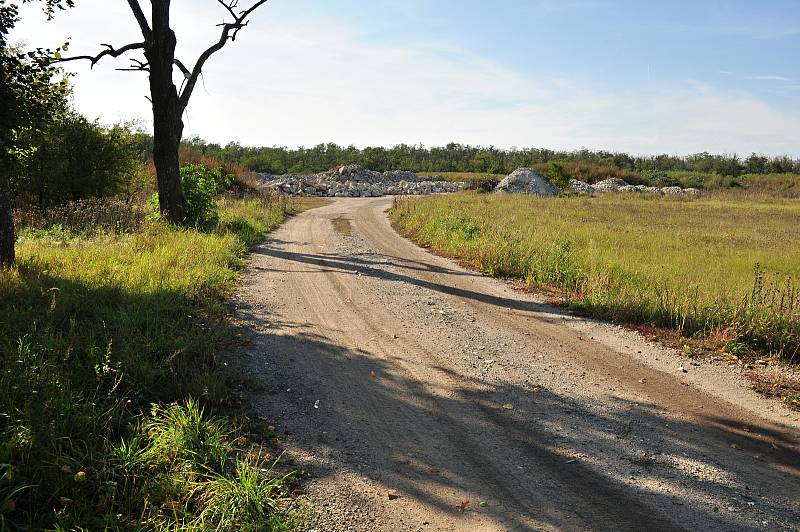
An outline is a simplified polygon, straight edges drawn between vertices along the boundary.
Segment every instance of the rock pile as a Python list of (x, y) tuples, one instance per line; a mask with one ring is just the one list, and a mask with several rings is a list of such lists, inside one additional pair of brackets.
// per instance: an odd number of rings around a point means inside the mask
[(596, 183), (593, 185), (596, 191), (603, 192), (614, 192), (618, 191), (623, 187), (630, 186), (627, 182), (622, 179), (618, 178), (609, 178)]
[(567, 188), (571, 191), (578, 194), (588, 195), (592, 195), (595, 191), (595, 187), (585, 182), (575, 179), (571, 179), (569, 183)]
[(580, 194), (592, 194), (595, 192), (643, 192), (668, 195), (689, 195), (693, 196), (699, 194), (699, 190), (694, 188), (682, 188), (677, 186), (665, 187), (654, 187), (642, 185), (631, 185), (619, 178), (610, 178), (591, 185), (582, 181), (575, 180), (571, 180), (568, 188)]
[(544, 196), (556, 196), (560, 194), (560, 189), (554, 185), (546, 178), (535, 170), (530, 168), (519, 168), (510, 174), (498, 184), (494, 191), (497, 193), (517, 193), (530, 194)]
[(280, 193), (296, 196), (357, 197), (376, 197), (386, 195), (413, 195), (459, 191), (464, 188), (465, 182), (424, 181), (411, 172), (399, 171), (378, 172), (355, 165), (347, 165), (313, 175), (290, 174), (279, 176), (267, 174), (258, 174), (259, 181), (264, 188)]

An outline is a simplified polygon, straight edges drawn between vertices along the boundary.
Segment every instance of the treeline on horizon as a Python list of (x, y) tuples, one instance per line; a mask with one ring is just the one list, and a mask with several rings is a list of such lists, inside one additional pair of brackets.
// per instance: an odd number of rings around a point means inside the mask
[(401, 170), (416, 172), (469, 172), (495, 174), (507, 174), (518, 168), (546, 164), (551, 162), (583, 164), (632, 172), (672, 171), (706, 173), (735, 177), (745, 174), (775, 174), (800, 173), (800, 160), (787, 156), (767, 156), (755, 153), (743, 158), (736, 154), (713, 154), (706, 152), (685, 156), (663, 154), (650, 156), (632, 155), (625, 153), (583, 149), (570, 151), (530, 148), (501, 149), (493, 147), (472, 146), (452, 143), (439, 147), (400, 144), (390, 148), (345, 146), (329, 143), (307, 148), (267, 147), (247, 147), (233, 142), (223, 145), (207, 142), (197, 137), (184, 141), (184, 148), (229, 163), (241, 165), (255, 172), (274, 174), (298, 173), (302, 174), (320, 172), (340, 165), (357, 164), (376, 171)]

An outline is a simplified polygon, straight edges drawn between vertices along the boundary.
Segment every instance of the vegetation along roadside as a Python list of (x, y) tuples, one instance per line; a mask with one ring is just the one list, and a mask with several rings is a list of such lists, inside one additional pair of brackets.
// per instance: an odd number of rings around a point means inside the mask
[[(292, 527), (294, 518), (282, 512), (287, 495), (286, 478), (271, 471), (272, 455), (251, 449), (226, 411), (232, 393), (218, 356), (235, 338), (226, 321), (221, 299), (231, 290), (245, 251), (301, 206), (275, 198), (234, 196), (215, 201), (213, 223), (189, 229), (140, 219), (134, 214), (108, 217), (139, 220), (125, 227), (90, 224), (91, 232), (69, 229), (70, 223), (86, 222), (79, 205), (62, 225), (26, 223), (17, 242), (18, 266), (0, 273), (0, 528), (37, 528), (178, 528), (284, 530)], [(135, 205), (104, 199), (105, 209), (138, 209)], [(196, 164), (190, 172), (202, 173)]]
[[(489, 275), (523, 281), (527, 286), (553, 290), (567, 305), (588, 315), (620, 322), (666, 328), (706, 346), (717, 347), (733, 359), (770, 357), (774, 361), (800, 363), (800, 290), (795, 281), (800, 275), (800, 238), (795, 229), (800, 209), (797, 201), (740, 197), (718, 200), (712, 196), (692, 201), (615, 195), (549, 198), (463, 193), (395, 202), (390, 219), (401, 233), (441, 254), (455, 258)], [(787, 397), (789, 404), (797, 403), (797, 397)]]

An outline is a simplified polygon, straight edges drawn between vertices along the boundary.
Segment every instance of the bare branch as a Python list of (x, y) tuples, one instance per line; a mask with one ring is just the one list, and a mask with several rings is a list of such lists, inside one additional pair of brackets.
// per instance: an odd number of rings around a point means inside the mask
[(146, 41), (152, 41), (152, 31), (142, 10), (139, 4), (138, 0), (128, 0), (129, 5), (140, 27), (143, 36)]
[(228, 12), (234, 18), (234, 22), (224, 22), (221, 24), (222, 30), (219, 40), (213, 44), (201, 54), (190, 74), (186, 78), (186, 84), (180, 95), (180, 104), (182, 109), (186, 108), (200, 74), (205, 63), (213, 54), (222, 49), (228, 40), (234, 41), (239, 30), (248, 25), (247, 17), (256, 9), (267, 2), (269, 0), (258, 0), (249, 8), (241, 11), (237, 15), (235, 9), (238, 4), (238, 0), (228, 0), (227, 4), (224, 0), (217, 0)]
[(101, 59), (106, 56), (115, 57), (115, 58), (129, 51), (139, 49), (145, 49), (146, 43), (142, 42), (140, 43), (132, 43), (116, 49), (110, 44), (101, 44), (107, 48), (95, 56), (84, 55), (82, 56), (76, 56), (52, 60), (53, 63), (64, 62), (79, 60), (87, 60), (91, 61), (91, 68)]
[(237, 16), (234, 9), (238, 4), (238, 0), (231, 0), (227, 3), (223, 0), (217, 0), (217, 2), (223, 6), (230, 14), (235, 20)]
[(120, 71), (141, 71), (150, 72), (149, 63), (134, 58), (130, 58), (131, 66), (127, 68), (120, 68), (114, 69)]
[(188, 78), (191, 76), (191, 72), (188, 69), (178, 58), (174, 59), (174, 64), (177, 66), (184, 76), (184, 78)]

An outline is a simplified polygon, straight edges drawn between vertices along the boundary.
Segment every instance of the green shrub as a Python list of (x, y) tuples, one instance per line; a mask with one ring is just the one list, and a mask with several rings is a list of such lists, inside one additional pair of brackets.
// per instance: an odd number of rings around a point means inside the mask
[(646, 180), (649, 186), (662, 187), (681, 186), (680, 181), (675, 177), (662, 170), (645, 170), (641, 172), (641, 177)]
[(560, 188), (564, 188), (568, 185), (570, 180), (572, 177), (566, 170), (563, 165), (556, 162), (550, 162), (545, 175), (551, 182)]
[(742, 187), (740, 179), (732, 176), (725, 176), (717, 174), (713, 174), (706, 182), (706, 188), (727, 188)]
[[(180, 170), (182, 186), (186, 204), (186, 223), (192, 226), (201, 227), (206, 227), (216, 224), (219, 217), (217, 209), (216, 197), (232, 184), (234, 180), (234, 175), (228, 173), (220, 166), (213, 170), (208, 169), (205, 165), (199, 164), (182, 165)], [(159, 202), (158, 193), (153, 193), (148, 202), (156, 218), (159, 212)]]

